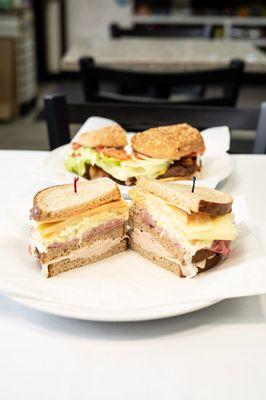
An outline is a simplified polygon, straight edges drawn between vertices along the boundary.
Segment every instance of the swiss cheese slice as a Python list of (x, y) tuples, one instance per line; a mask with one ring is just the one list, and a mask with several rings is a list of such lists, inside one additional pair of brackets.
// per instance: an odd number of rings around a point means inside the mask
[(162, 215), (166, 215), (168, 223), (175, 226), (173, 227), (190, 240), (234, 240), (237, 235), (237, 233), (232, 214), (228, 214), (220, 216), (211, 216), (206, 214), (194, 213), (196, 212), (189, 213), (173, 204), (170, 204), (161, 198), (157, 196), (146, 193), (133, 189), (131, 195), (134, 201), (139, 201), (144, 202), (148, 210), (151, 205), (156, 206), (157, 211)]
[(228, 214), (224, 215), (215, 217), (211, 217), (212, 228), (208, 230), (203, 230), (199, 231), (195, 230), (186, 230), (186, 234), (189, 239), (194, 240), (234, 240), (237, 235), (237, 231), (234, 223), (232, 214)]
[(187, 214), (187, 220), (184, 216), (185, 212), (174, 207), (171, 207), (174, 218), (172, 219), (185, 234), (189, 239), (194, 240), (234, 240), (237, 234), (232, 214), (228, 214), (220, 216), (211, 216), (204, 214), (197, 213)]

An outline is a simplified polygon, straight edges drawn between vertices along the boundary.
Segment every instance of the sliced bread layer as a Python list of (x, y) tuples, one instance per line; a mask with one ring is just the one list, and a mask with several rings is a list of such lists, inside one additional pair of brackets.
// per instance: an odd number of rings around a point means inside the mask
[(153, 180), (143, 177), (139, 177), (137, 184), (137, 188), (155, 195), (177, 206), (186, 210), (212, 215), (222, 215), (230, 213), (232, 209), (233, 198), (229, 195), (220, 191), (213, 189), (204, 187), (196, 186), (194, 192), (192, 192), (191, 185), (187, 185), (171, 183), (161, 182), (157, 180)]
[(101, 178), (90, 181), (77, 183), (77, 193), (74, 192), (73, 184), (53, 186), (40, 191), (35, 196), (33, 202), (33, 207), (31, 210), (31, 218), (36, 221), (41, 222), (51, 222), (66, 219), (85, 212), (89, 210), (110, 202), (118, 200), (122, 197), (116, 183), (110, 179), (106, 178)]
[(73, 260), (69, 259), (65, 259), (61, 261), (49, 264), (45, 267), (43, 267), (43, 271), (46, 277), (51, 277), (70, 270), (73, 269), (90, 264), (91, 264), (106, 258), (124, 251), (127, 249), (127, 239), (123, 239), (120, 243), (116, 244), (112, 247), (106, 251), (100, 252), (96, 255), (90, 257), (80, 258)]

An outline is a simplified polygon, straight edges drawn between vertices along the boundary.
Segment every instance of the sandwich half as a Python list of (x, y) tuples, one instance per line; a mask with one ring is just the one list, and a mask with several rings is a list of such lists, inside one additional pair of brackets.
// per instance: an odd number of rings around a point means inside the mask
[(128, 178), (123, 167), (124, 162), (130, 159), (130, 155), (128, 155), (124, 148), (127, 144), (127, 136), (125, 130), (118, 124), (116, 125), (112, 125), (86, 133), (81, 134), (75, 141), (71, 143), (72, 150), (67, 156), (65, 163), (66, 169), (71, 172), (90, 180), (102, 177), (109, 177), (115, 180), (119, 183), (125, 184)]
[(49, 277), (84, 265), (89, 264), (121, 252), (127, 249), (128, 240), (126, 233), (126, 223), (128, 219), (128, 205), (122, 198), (116, 183), (107, 178), (102, 178), (91, 181), (78, 183), (76, 194), (72, 184), (62, 185), (50, 187), (39, 192), (35, 196), (30, 214), (33, 227), (30, 240), (30, 250), (37, 258), (41, 264), (43, 275)]
[(190, 179), (194, 176), (197, 176), (201, 168), (200, 156), (204, 153), (205, 147), (203, 139), (199, 131), (195, 128), (185, 123), (175, 125), (152, 128), (142, 132), (135, 134), (131, 141), (132, 148), (134, 152), (135, 158), (142, 159), (146, 161), (153, 160), (159, 160), (163, 161), (163, 167), (154, 178), (167, 180)]
[(136, 187), (130, 191), (132, 202), (129, 221), (130, 229), (131, 247), (144, 257), (158, 265), (175, 273), (180, 277), (194, 277), (197, 273), (205, 271), (217, 265), (221, 259), (229, 254), (231, 241), (235, 239), (237, 234), (233, 216), (231, 212), (233, 199), (229, 195), (213, 189), (196, 187), (193, 193), (190, 186), (140, 178)]

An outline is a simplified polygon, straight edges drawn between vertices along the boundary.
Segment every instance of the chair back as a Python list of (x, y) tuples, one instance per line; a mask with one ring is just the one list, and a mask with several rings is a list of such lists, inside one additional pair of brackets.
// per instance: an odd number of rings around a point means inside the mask
[[(177, 87), (183, 88), (201, 85), (205, 86), (220, 86), (223, 90), (222, 96), (217, 96), (209, 98), (194, 98), (175, 102), (171, 100), (171, 104), (191, 104), (206, 105), (229, 106), (235, 106), (237, 101), (244, 67), (244, 63), (240, 60), (231, 60), (229, 67), (201, 71), (169, 73), (129, 71), (97, 66), (92, 58), (86, 57), (80, 58), (80, 66), (82, 86), (86, 102), (98, 101), (98, 102), (143, 103), (151, 104), (152, 103), (169, 104), (169, 100), (162, 100), (162, 98), (167, 98), (172, 88)], [(152, 87), (159, 97), (154, 99), (142, 97), (135, 98), (131, 96), (118, 93), (102, 91), (102, 86), (111, 84), (117, 87), (126, 86), (145, 89)]]
[(116, 39), (125, 37), (128, 38), (132, 37), (145, 38), (153, 37), (162, 38), (196, 38), (212, 38), (214, 34), (213, 26), (207, 25), (197, 24), (199, 25), (191, 24), (182, 25), (174, 24), (141, 24), (139, 23), (135, 24), (130, 28), (124, 28), (117, 24), (114, 23), (110, 25), (110, 34), (112, 38)]
[(90, 116), (97, 115), (117, 121), (128, 131), (140, 131), (151, 127), (174, 124), (186, 121), (199, 129), (204, 129), (210, 127), (227, 125), (230, 129), (241, 130), (256, 130), (256, 137), (253, 152), (257, 154), (266, 154), (266, 102), (262, 103), (261, 107), (257, 109), (243, 108), (219, 107), (182, 106), (170, 105), (145, 105), (109, 104), (86, 103), (82, 104), (67, 104), (65, 96), (60, 94), (48, 95), (44, 97), (45, 113), (51, 150), (65, 144), (70, 142), (70, 123), (82, 124)]

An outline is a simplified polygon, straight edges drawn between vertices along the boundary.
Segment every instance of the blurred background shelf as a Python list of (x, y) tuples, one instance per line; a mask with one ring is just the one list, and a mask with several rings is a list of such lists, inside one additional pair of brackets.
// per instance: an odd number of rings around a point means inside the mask
[[(238, 0), (233, 1), (222, 0), (217, 2), (207, 0), (0, 0), (0, 119), (8, 120), (13, 118), (15, 122), (0, 125), (0, 147), (44, 148), (44, 141), (40, 136), (44, 133), (43, 122), (38, 117), (43, 106), (41, 95), (58, 91), (65, 93), (70, 102), (84, 102), (79, 65), (79, 59), (83, 56), (93, 57), (97, 67), (104, 67), (134, 71), (169, 73), (195, 72), (226, 67), (235, 58), (243, 60), (245, 67), (242, 77), (237, 105), (258, 106), (265, 97), (266, 69), (266, 0), (256, 1)], [(120, 91), (126, 95), (131, 95), (132, 87), (120, 84)], [(169, 99), (183, 98), (184, 93), (175, 93), (175, 87)], [(191, 88), (189, 95), (194, 92), (198, 85)], [(37, 107), (33, 106), (37, 97)], [(32, 109), (28, 116), (23, 116)]]
[(249, 41), (243, 40), (236, 40), (193, 38), (188, 38), (184, 39), (180, 38), (175, 39), (171, 38), (143, 38), (139, 39), (135, 37), (133, 38), (123, 38), (118, 40), (109, 38), (99, 41), (92, 39), (83, 40), (70, 47), (68, 51), (62, 58), (62, 69), (66, 71), (78, 71), (79, 67), (78, 63), (81, 56), (90, 56), (94, 58), (98, 64), (107, 66), (127, 68), (133, 70), (144, 68), (148, 70), (174, 71), (213, 68), (224, 66), (229, 63), (232, 58), (241, 58), (246, 63), (246, 72), (253, 72), (257, 73), (266, 71), (266, 55), (254, 47)]
[(34, 27), (34, 17), (30, 7), (25, 6), (12, 10), (1, 10), (0, 15), (0, 51), (1, 57), (0, 80), (1, 87), (0, 94), (0, 119), (8, 119), (16, 115), (19, 111), (23, 112), (32, 106), (36, 98), (37, 92), (36, 61)]

